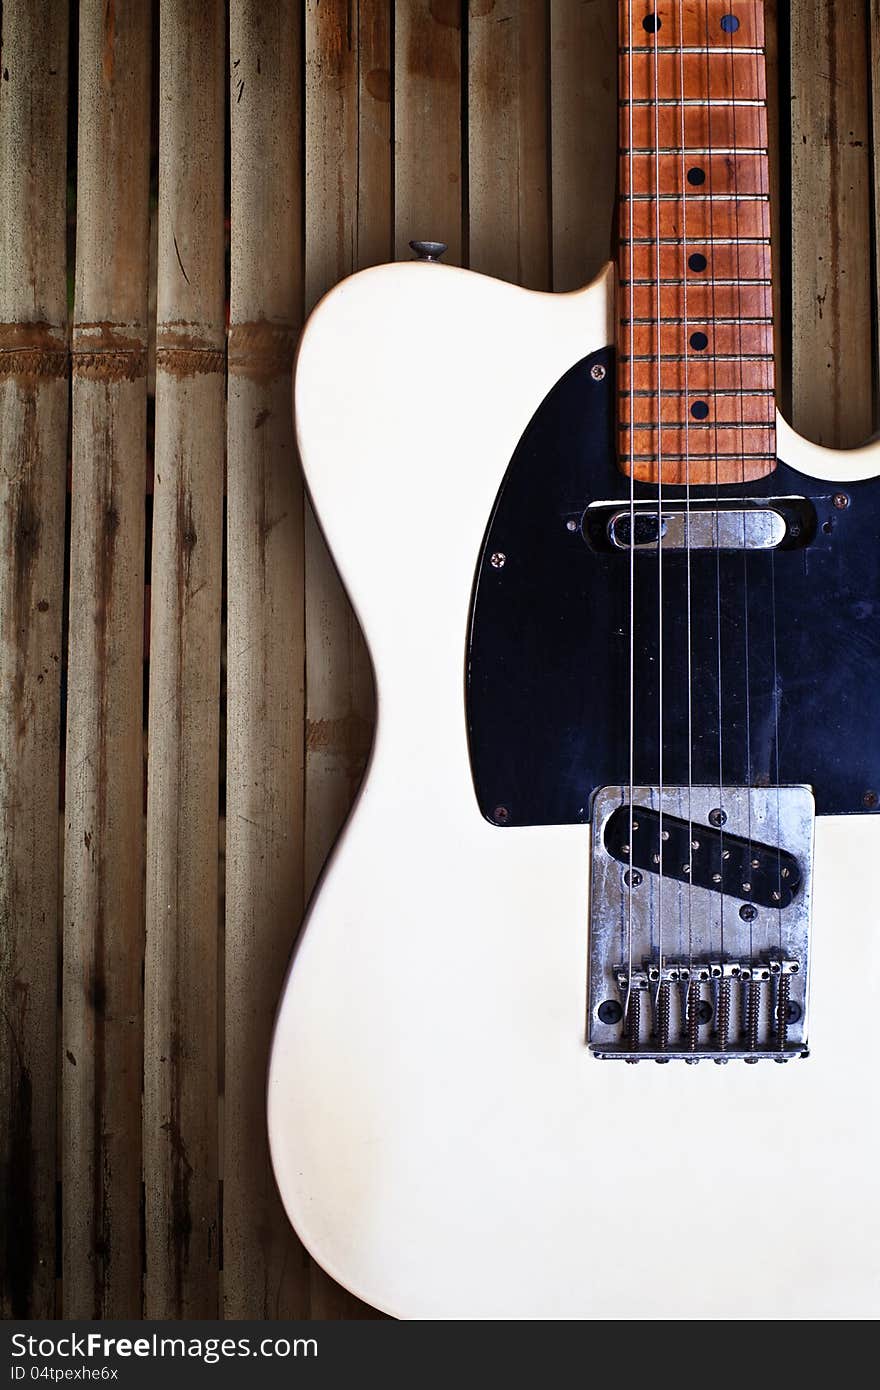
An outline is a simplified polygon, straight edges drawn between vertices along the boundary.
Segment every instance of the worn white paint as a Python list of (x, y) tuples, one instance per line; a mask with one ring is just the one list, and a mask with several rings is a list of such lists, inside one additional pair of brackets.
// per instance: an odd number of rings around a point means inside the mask
[[(405, 1318), (848, 1319), (877, 1316), (880, 1266), (880, 1142), (875, 1095), (876, 1031), (880, 1008), (880, 944), (871, 874), (880, 846), (880, 818), (828, 819), (817, 824), (810, 1060), (785, 1066), (625, 1066), (596, 1062), (584, 1047), (589, 830), (577, 827), (498, 830), (481, 819), (472, 791), (464, 724), (463, 663), (472, 577), (487, 517), (517, 439), (545, 394), (568, 366), (613, 338), (610, 276), (571, 296), (534, 294), (454, 268), (405, 263), (369, 271), (345, 281), (320, 303), (302, 340), (296, 386), (299, 438), (312, 497), (371, 647), (378, 692), (378, 724), (369, 775), (313, 903), (278, 1012), (269, 1082), (269, 1129), (276, 1175), (288, 1214), (314, 1257), (354, 1294)], [(877, 446), (846, 457), (808, 447), (782, 424), (779, 450), (788, 462), (843, 482), (880, 469)]]

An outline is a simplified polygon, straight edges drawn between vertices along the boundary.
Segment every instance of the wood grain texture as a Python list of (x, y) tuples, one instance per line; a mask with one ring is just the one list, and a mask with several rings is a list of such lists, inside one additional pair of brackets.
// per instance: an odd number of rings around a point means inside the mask
[(225, 425), (225, 338), (223, 200), (226, 9), (223, 0), (161, 0), (159, 42), (159, 177), (156, 420), (151, 597), (146, 893), (144, 1142), (146, 1259), (145, 1315), (157, 1318), (217, 1317), (219, 1296), (218, 1073), (217, 1001), (220, 627)]
[[(780, 148), (780, 122), (779, 21), (777, 0), (764, 0), (765, 54), (767, 85), (767, 134), (771, 227), (771, 272), (773, 280), (774, 364), (777, 398), (781, 405), (785, 396), (784, 353), (786, 336), (783, 321), (782, 222), (783, 153)], [(784, 175), (788, 179), (790, 152), (787, 147), (784, 153), (785, 168)], [(741, 270), (741, 274), (751, 279), (751, 270)]]
[(233, 0), (230, 10), (231, 214), (231, 277), (228, 410), (227, 841), (225, 960), (224, 1250), (223, 1304), (226, 1317), (282, 1318), (308, 1315), (307, 1260), (283, 1213), (271, 1173), (265, 1127), (264, 1082), (273, 1014), (303, 903), (303, 734), (304, 710), (303, 525), (302, 489), (293, 444), (290, 373), (303, 307), (301, 206), (300, 117), (302, 57), (299, 6), (289, 0), (269, 7), (256, 0)]
[[(307, 312), (333, 284), (356, 269), (391, 258), (390, 31), (386, 7), (367, 0), (353, 6), (347, 0), (313, 3), (306, 8), (305, 53), (305, 288)], [(305, 801), (305, 892), (308, 897), (349, 809), (367, 759), (374, 716), (372, 678), (365, 643), (309, 504), (305, 512), (306, 650)], [(363, 1316), (364, 1307), (310, 1261), (310, 1313), (317, 1318)]]
[[(627, 381), (618, 383), (618, 444), (621, 470), (647, 482), (722, 484), (761, 477), (774, 470), (776, 462), (774, 352), (767, 123), (755, 125), (755, 113), (767, 120), (762, 6), (743, 6), (737, 30), (723, 30), (728, 0), (709, 0), (702, 6), (671, 6), (656, 30), (653, 6), (624, 4), (620, 6), (619, 121), (619, 347)], [(677, 110), (679, 126), (666, 147), (659, 133), (661, 111)], [(693, 388), (690, 371), (706, 356), (710, 368), (701, 390)], [(650, 116), (649, 130), (636, 135), (634, 116), (637, 110)], [(749, 141), (743, 137), (738, 116), (749, 111)], [(717, 128), (720, 112), (728, 140), (722, 144)], [(722, 361), (727, 387), (719, 388), (716, 381)], [(762, 361), (759, 380), (754, 382), (754, 358)], [(697, 53), (677, 46), (698, 43)]]
[(613, 0), (598, 0), (586, 5), (579, 0), (550, 0), (550, 103), (552, 166), (552, 281), (554, 291), (572, 290), (588, 282), (611, 257), (617, 162), (617, 53), (618, 9)]
[(141, 1306), (141, 1140), (143, 905), (143, 771), (142, 698), (149, 148), (145, 140), (132, 140), (131, 132), (147, 129), (150, 117), (150, 6), (116, 7), (88, 0), (80, 5), (76, 292), (73, 335), (72, 494), (65, 841), (63, 1040), (64, 1068), (63, 1263), (65, 1317), (137, 1316)]
[(792, 423), (803, 434), (819, 443), (840, 447), (855, 446), (870, 436), (873, 408), (870, 180), (871, 176), (867, 13), (860, 0), (800, 0), (791, 7), (792, 293), (793, 300)]
[(0, 1314), (6, 1318), (51, 1318), (55, 1311), (57, 960), (58, 939), (60, 694), (68, 387), (65, 220), (67, 100), (67, 0), (12, 1), (3, 12), (3, 78), (0, 84), (0, 276), (0, 1012), (0, 1295)]
[(544, 0), (506, 0), (490, 5), (484, 0), (470, 0), (468, 36), (468, 89), (469, 265), (476, 270), (535, 289), (550, 288), (550, 191), (548, 93), (548, 8)]
[(442, 241), (448, 245), (446, 263), (463, 264), (462, 207), (461, 45), (462, 0), (413, 0), (394, 7), (394, 119), (395, 257), (402, 260), (411, 256), (408, 243), (413, 239)]

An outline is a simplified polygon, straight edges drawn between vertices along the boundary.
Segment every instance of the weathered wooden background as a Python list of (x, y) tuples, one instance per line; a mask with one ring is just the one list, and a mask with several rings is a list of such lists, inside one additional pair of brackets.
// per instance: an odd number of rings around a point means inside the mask
[[(616, 161), (616, 0), (229, 0), (24, 0), (4, 0), (0, 89), (0, 924), (3, 1312), (20, 1316), (329, 1317), (369, 1315), (311, 1264), (287, 1226), (273, 1186), (264, 1139), (263, 1084), (272, 1013), (303, 905), (353, 795), (371, 738), (369, 661), (299, 485), (290, 417), (290, 365), (302, 317), (325, 289), (353, 269), (405, 254), (411, 236), (447, 240), (450, 259), (534, 287), (564, 289), (584, 283), (609, 255)], [(876, 414), (877, 198), (880, 174), (880, 0), (802, 0), (768, 8), (779, 96), (778, 247), (782, 395), (803, 433), (848, 446), (871, 434)]]

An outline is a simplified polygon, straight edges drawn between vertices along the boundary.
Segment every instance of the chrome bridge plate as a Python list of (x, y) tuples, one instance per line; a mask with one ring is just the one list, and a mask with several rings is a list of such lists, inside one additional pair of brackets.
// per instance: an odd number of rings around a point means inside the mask
[[(629, 820), (629, 787), (600, 788), (594, 799), (592, 820), (588, 1043), (596, 1058), (632, 1061), (784, 1061), (808, 1055), (809, 939), (815, 810), (812, 791), (804, 786), (745, 788), (636, 786), (633, 790), (632, 847), (621, 841), (621, 820)], [(686, 824), (690, 851), (682, 863), (682, 823)], [(755, 885), (745, 876), (753, 864)], [(638, 836), (651, 836), (647, 849)]]

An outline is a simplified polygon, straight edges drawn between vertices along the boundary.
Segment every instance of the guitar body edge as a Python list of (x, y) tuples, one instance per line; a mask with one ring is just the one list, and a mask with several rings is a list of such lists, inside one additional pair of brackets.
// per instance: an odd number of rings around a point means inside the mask
[[(396, 1317), (449, 1319), (872, 1318), (878, 1310), (880, 1219), (876, 1180), (880, 1149), (873, 1080), (880, 957), (869, 871), (880, 850), (880, 817), (828, 819), (817, 822), (810, 1058), (784, 1066), (626, 1066), (595, 1061), (585, 1046), (590, 831), (583, 826), (498, 829), (479, 815), (470, 778), (463, 689), (469, 603), (483, 533), (511, 455), (540, 401), (571, 365), (614, 338), (610, 274), (572, 296), (536, 294), (449, 267), (412, 263), (366, 271), (337, 287), (315, 310), (300, 347), (296, 386), (298, 436), (312, 499), (371, 648), (378, 698), (376, 737), (367, 778), (311, 906), (278, 1009), (269, 1076), (269, 1131), (277, 1182), (289, 1217), (314, 1258), (353, 1293)], [(846, 481), (878, 471), (875, 447), (839, 456), (804, 445), (782, 425), (787, 463)]]

